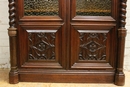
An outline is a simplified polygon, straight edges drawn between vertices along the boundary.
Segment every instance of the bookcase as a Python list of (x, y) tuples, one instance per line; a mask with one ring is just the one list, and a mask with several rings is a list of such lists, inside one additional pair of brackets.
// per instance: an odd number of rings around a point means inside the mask
[(9, 0), (9, 24), (10, 26), (8, 30), (9, 37), (10, 43), (10, 51), (11, 69), (9, 73), (9, 83), (14, 84), (20, 82), (44, 82), (75, 83), (113, 83), (119, 86), (124, 85), (125, 80), (125, 76), (123, 70), (124, 50), (126, 31), (125, 27), (126, 21), (125, 23), (126, 15), (125, 17), (126, 11), (126, 0)]

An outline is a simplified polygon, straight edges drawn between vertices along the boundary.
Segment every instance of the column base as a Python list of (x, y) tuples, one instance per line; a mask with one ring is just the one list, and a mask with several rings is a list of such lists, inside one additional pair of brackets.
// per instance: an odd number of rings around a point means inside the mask
[(115, 80), (115, 85), (120, 86), (124, 86), (125, 82), (125, 74), (123, 73), (116, 73)]
[(9, 83), (11, 84), (15, 84), (19, 82), (18, 72), (14, 72), (10, 71), (9, 76)]

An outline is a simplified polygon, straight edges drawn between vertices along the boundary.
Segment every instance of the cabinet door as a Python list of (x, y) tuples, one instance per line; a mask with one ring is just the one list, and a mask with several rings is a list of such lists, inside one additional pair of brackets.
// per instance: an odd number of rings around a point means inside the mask
[(110, 70), (114, 70), (115, 66), (116, 50), (116, 46), (115, 48), (116, 43), (116, 39), (117, 35), (116, 30), (116, 26), (117, 26), (115, 22), (116, 18), (115, 4), (116, 2), (112, 0), (71, 0), (71, 9), (71, 23), (70, 21), (71, 27), (70, 29), (71, 35), (70, 34), (71, 39), (70, 44), (71, 42), (70, 48), (71, 46), (70, 56), (71, 54), (70, 63), (70, 69), (78, 69), (95, 70), (106, 70), (106, 69)]
[(64, 16), (65, 14), (65, 5), (62, 3), (65, 3), (65, 0), (18, 0), (18, 5), (17, 5), (19, 9), (18, 14), (19, 14), (18, 21), (18, 27), (19, 53), (19, 60), (18, 58), (20, 68), (29, 68), (44, 69), (49, 68), (54, 69), (61, 68), (65, 68), (65, 62), (66, 64), (65, 55), (65, 24), (64, 22), (66, 17)]

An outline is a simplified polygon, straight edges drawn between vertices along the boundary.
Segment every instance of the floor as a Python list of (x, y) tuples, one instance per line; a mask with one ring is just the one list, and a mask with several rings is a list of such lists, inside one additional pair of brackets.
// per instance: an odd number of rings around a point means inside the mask
[(9, 84), (8, 80), (8, 76), (9, 70), (7, 69), (0, 69), (0, 87), (130, 87), (130, 71), (125, 71), (126, 79), (125, 86), (117, 86), (113, 84), (93, 84), (83, 83), (85, 84), (81, 83), (83, 84), (79, 83), (38, 83), (24, 82), (20, 82), (17, 84)]

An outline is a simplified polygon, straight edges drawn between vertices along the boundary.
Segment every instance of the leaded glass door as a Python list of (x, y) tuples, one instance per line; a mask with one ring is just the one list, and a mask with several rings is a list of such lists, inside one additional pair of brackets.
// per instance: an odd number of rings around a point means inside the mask
[(111, 71), (113, 71), (115, 67), (114, 63), (112, 62), (116, 60), (115, 58), (116, 54), (113, 52), (117, 49), (115, 48), (110, 48), (115, 46), (116, 41), (116, 25), (115, 20), (116, 20), (114, 11), (116, 6), (112, 5), (116, 3), (111, 0), (71, 0), (70, 13), (70, 34), (71, 42), (70, 40), (71, 46), (70, 44), (71, 51), (70, 55), (71, 55), (70, 59), (71, 63), (69, 68), (72, 69), (84, 69), (88, 70), (101, 69), (107, 69)]
[(64, 53), (65, 49), (65, 40), (65, 17), (66, 19), (65, 12), (65, 5), (62, 3), (65, 3), (65, 0), (19, 0), (18, 3), (19, 1), (18, 7), (20, 8), (19, 11), (19, 16), (18, 21), (19, 19), (19, 28), (18, 32), (19, 32), (19, 48), (21, 52), (20, 53), (20, 62), (19, 66), (23, 68), (38, 68), (36, 69), (43, 68), (41, 69), (49, 68), (54, 69), (58, 68), (61, 69), (66, 67), (65, 62), (61, 62), (64, 61), (65, 61)]

